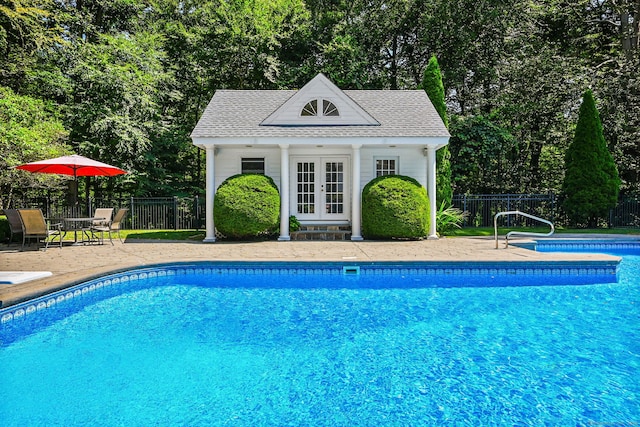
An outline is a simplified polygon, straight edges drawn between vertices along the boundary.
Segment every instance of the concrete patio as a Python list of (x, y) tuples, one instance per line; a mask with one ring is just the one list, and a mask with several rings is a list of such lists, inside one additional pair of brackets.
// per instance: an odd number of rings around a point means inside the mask
[(512, 246), (506, 249), (502, 243), (497, 250), (493, 238), (482, 237), (466, 238), (459, 237), (419, 241), (331, 241), (279, 242), (275, 241), (253, 242), (218, 242), (210, 245), (200, 242), (133, 240), (122, 243), (116, 240), (113, 246), (109, 244), (99, 245), (52, 247), (45, 251), (36, 249), (33, 245), (20, 252), (20, 245), (0, 245), (0, 273), (12, 271), (45, 271), (53, 273), (48, 277), (17, 284), (0, 284), (0, 308), (70, 286), (94, 277), (117, 271), (135, 267), (174, 262), (223, 260), (228, 261), (453, 261), (486, 261), (525, 262), (545, 261), (549, 262), (572, 261), (610, 261), (618, 258), (606, 255), (583, 253), (543, 253)]

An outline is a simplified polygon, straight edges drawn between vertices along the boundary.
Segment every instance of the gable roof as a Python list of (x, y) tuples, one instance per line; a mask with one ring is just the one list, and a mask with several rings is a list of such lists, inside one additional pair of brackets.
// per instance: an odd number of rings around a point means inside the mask
[(294, 126), (290, 124), (278, 125), (278, 118), (284, 124), (282, 111), (299, 111), (298, 107), (301, 101), (293, 101), (302, 90), (217, 90), (194, 129), (190, 137), (203, 143), (202, 139), (224, 139), (226, 143), (235, 138), (338, 138), (353, 137), (376, 138), (430, 138), (447, 139), (450, 135), (424, 90), (347, 90), (339, 92), (353, 103), (353, 111), (360, 110), (375, 121), (374, 125), (353, 124), (333, 125), (308, 125)]
[[(297, 91), (261, 123), (262, 126), (354, 126), (366, 125), (371, 126), (380, 124), (374, 118), (322, 74), (319, 74), (301, 89)], [(337, 109), (339, 115), (323, 117), (319, 115), (313, 116), (301, 116), (301, 111), (312, 100), (320, 101), (325, 100), (331, 102)]]

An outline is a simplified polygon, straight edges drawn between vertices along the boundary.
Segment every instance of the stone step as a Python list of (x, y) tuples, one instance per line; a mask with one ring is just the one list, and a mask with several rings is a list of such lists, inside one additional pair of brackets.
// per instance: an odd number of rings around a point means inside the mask
[(350, 240), (351, 236), (351, 227), (348, 225), (302, 225), (298, 231), (290, 233), (291, 237), (291, 240), (312, 241), (333, 241)]

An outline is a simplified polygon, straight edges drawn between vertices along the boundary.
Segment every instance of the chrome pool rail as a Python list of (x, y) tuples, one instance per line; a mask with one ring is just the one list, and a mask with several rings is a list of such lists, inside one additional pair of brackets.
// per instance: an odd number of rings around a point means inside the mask
[(544, 223), (550, 226), (551, 229), (549, 233), (528, 232), (522, 231), (512, 231), (507, 233), (505, 237), (505, 248), (508, 248), (508, 243), (509, 237), (514, 236), (546, 237), (548, 237), (554, 234), (555, 230), (553, 223), (549, 221), (535, 216), (527, 213), (516, 210), (517, 211), (506, 211), (495, 214), (494, 219), (494, 225), (495, 247), (497, 250), (499, 246), (498, 241), (497, 219), (502, 216), (513, 215), (519, 215)]

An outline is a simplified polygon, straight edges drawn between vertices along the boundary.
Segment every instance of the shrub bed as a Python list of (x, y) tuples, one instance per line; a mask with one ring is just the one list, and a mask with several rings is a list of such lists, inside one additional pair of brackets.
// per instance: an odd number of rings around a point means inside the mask
[(421, 239), (428, 235), (429, 227), (429, 203), (426, 191), (415, 179), (406, 176), (396, 175), (389, 175), (376, 178), (368, 183), (363, 189), (362, 200), (362, 227), (363, 235), (368, 238), (392, 238)]
[(263, 175), (251, 174), (241, 174), (227, 178), (218, 188), (214, 200), (214, 220), (216, 229), (226, 237), (232, 239), (244, 239), (270, 235), (276, 232), (279, 228), (280, 201), (279, 192), (275, 184), (271, 178)]

